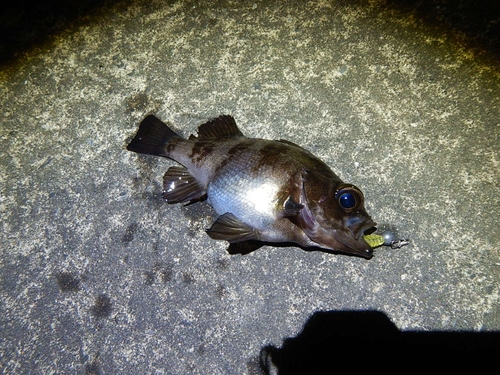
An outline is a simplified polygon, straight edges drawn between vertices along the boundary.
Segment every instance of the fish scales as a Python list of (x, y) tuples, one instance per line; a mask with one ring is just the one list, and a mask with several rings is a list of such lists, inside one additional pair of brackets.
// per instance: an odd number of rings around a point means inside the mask
[(372, 248), (363, 238), (364, 234), (372, 232), (375, 228), (375, 224), (365, 211), (363, 194), (356, 186), (345, 183), (324, 163), (309, 152), (299, 146), (284, 140), (276, 141), (244, 137), (231, 116), (221, 116), (200, 126), (197, 135), (184, 140), (157, 118), (151, 115), (143, 120), (135, 137), (127, 147), (130, 151), (167, 157), (176, 161), (184, 167), (171, 167), (164, 176), (164, 197), (169, 203), (190, 202), (206, 199), (220, 216), (207, 232), (213, 239), (222, 239), (234, 243), (254, 240), (274, 243), (293, 242), (303, 247), (314, 247), (357, 255), (369, 258), (372, 254)]

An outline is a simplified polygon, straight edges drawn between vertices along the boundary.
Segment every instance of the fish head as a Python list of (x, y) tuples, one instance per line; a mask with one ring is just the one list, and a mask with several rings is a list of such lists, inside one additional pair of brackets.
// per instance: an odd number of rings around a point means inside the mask
[(363, 257), (369, 259), (373, 254), (373, 248), (364, 240), (363, 235), (372, 233), (376, 228), (376, 224), (367, 213), (364, 207), (364, 196), (360, 189), (351, 184), (346, 184), (339, 181), (331, 181), (327, 182), (323, 180), (323, 183), (308, 184), (306, 180), (301, 199), (305, 204), (300, 214), (301, 218), (302, 228), (307, 236), (321, 247)]

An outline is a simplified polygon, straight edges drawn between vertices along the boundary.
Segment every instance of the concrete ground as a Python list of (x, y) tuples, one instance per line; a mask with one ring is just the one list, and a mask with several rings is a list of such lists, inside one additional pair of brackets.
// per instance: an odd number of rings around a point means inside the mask
[[(287, 337), (296, 337), (316, 311), (371, 311), (384, 314), (400, 331), (479, 332), (500, 330), (500, 277), (499, 188), (500, 75), (498, 30), (500, 17), (488, 8), (471, 14), (468, 1), (406, 3), (402, 8), (397, 1), (178, 1), (133, 1), (106, 4), (71, 19), (34, 45), (25, 41), (2, 48), (16, 56), (3, 64), (0, 74), (0, 188), (1, 238), (0, 263), (0, 367), (8, 374), (71, 374), (260, 374), (263, 348), (280, 348)], [(405, 249), (378, 248), (372, 260), (288, 247), (265, 247), (246, 255), (228, 255), (225, 242), (211, 240), (204, 231), (216, 217), (206, 202), (188, 206), (166, 204), (161, 198), (161, 177), (172, 161), (130, 153), (124, 149), (143, 117), (152, 112), (186, 136), (207, 120), (221, 114), (233, 114), (243, 133), (252, 137), (289, 140), (314, 152), (345, 180), (359, 186), (365, 193), (367, 210), (382, 229), (389, 228), (412, 241)]]

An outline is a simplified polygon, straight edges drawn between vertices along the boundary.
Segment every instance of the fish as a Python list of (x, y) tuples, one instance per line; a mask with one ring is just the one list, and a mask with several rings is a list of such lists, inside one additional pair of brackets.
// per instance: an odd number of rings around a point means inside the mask
[(256, 242), (270, 244), (293, 244), (305, 249), (315, 249), (368, 258), (373, 256), (373, 249), (363, 237), (376, 230), (376, 224), (367, 213), (364, 206), (364, 196), (361, 190), (353, 184), (344, 183), (325, 163), (304, 148), (287, 140), (269, 140), (244, 136), (231, 115), (222, 115), (200, 125), (196, 135), (190, 135), (187, 139), (180, 136), (154, 115), (147, 115), (140, 124), (136, 134), (127, 146), (129, 151), (163, 157), (173, 160), (179, 164), (169, 168), (164, 175), (162, 197), (170, 204), (182, 203), (190, 204), (206, 200), (219, 216), (206, 232), (212, 239), (227, 241), (231, 244)]

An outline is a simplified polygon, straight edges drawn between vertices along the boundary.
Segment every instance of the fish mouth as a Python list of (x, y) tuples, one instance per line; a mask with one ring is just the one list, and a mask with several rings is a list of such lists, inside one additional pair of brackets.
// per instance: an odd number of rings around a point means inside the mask
[(337, 244), (334, 248), (343, 252), (354, 255), (363, 257), (369, 260), (373, 255), (373, 248), (365, 241), (363, 236), (372, 233), (376, 230), (376, 223), (368, 217), (366, 218), (353, 217), (346, 220), (345, 227), (343, 230), (337, 230), (333, 232), (333, 237)]
[(345, 228), (347, 228), (354, 239), (359, 240), (362, 236), (373, 233), (376, 229), (376, 223), (372, 219), (367, 216), (363, 215), (364, 216), (355, 216), (346, 218), (344, 222)]
[(372, 233), (376, 230), (375, 223), (371, 220), (363, 225), (359, 232), (359, 236), (357, 239), (346, 227), (332, 230), (320, 229), (313, 234), (311, 232), (308, 236), (310, 240), (314, 241), (318, 247), (344, 253), (350, 255), (358, 256), (369, 259), (373, 256), (373, 248), (364, 240), (363, 235)]
[[(373, 248), (366, 242), (362, 236), (358, 239), (355, 238), (345, 233), (336, 233), (335, 239), (341, 245), (339, 250), (349, 254), (360, 256), (369, 259), (373, 256)], [(377, 229), (374, 227), (369, 227), (364, 233), (367, 234), (372, 233)]]

